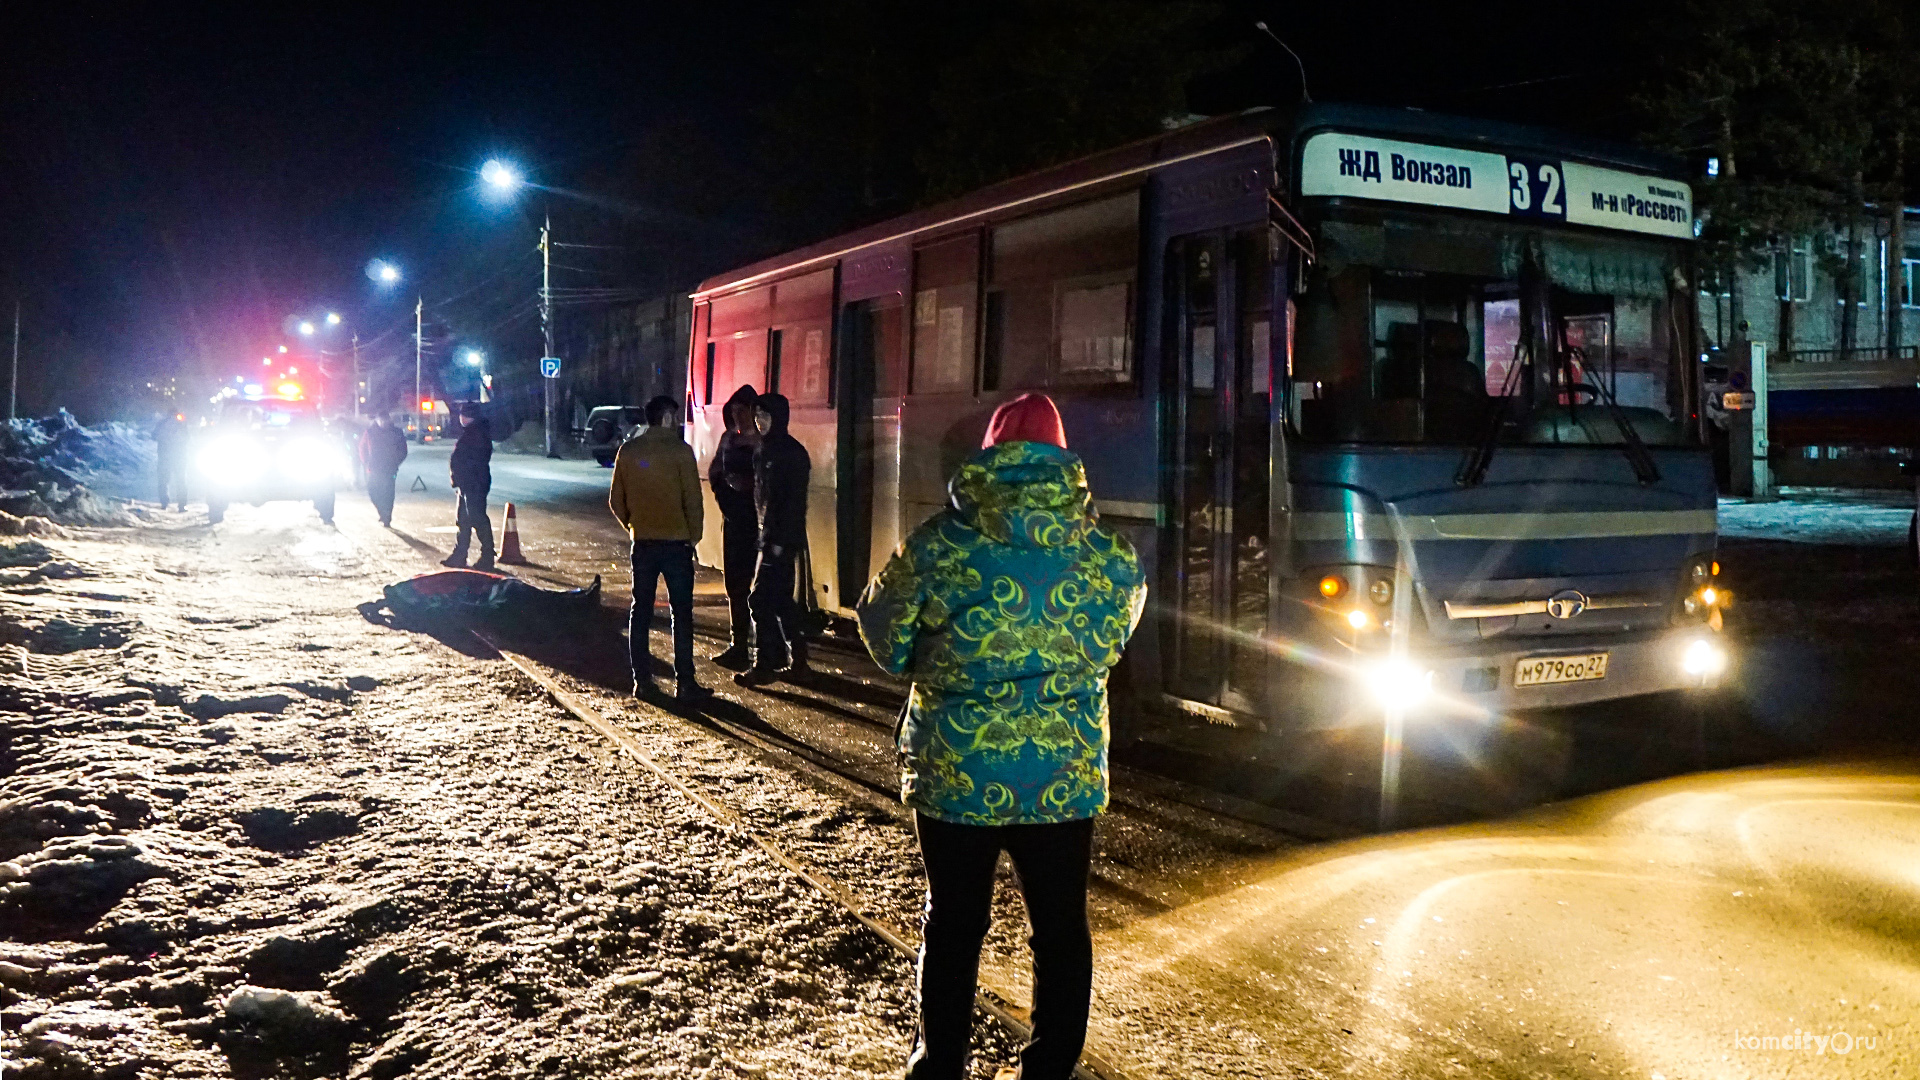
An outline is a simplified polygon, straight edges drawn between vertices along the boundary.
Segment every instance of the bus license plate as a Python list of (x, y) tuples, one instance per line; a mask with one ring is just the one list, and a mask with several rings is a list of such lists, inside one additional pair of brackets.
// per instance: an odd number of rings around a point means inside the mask
[(1517, 662), (1514, 681), (1515, 687), (1523, 687), (1604, 679), (1607, 672), (1609, 653), (1603, 652), (1595, 654), (1543, 656), (1523, 658)]

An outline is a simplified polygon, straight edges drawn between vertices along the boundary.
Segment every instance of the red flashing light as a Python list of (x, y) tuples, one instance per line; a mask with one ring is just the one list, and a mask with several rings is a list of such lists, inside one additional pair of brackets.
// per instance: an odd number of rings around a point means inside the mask
[(422, 400), (420, 404), (420, 411), (423, 413), (428, 413), (432, 412), (433, 402), (430, 400)]

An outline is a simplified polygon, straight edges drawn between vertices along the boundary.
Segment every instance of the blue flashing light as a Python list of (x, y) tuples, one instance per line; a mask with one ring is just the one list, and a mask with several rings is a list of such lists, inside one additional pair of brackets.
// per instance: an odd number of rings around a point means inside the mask
[(253, 383), (243, 384), (243, 394), (249, 397), (258, 397), (263, 394), (264, 388), (261, 384)]

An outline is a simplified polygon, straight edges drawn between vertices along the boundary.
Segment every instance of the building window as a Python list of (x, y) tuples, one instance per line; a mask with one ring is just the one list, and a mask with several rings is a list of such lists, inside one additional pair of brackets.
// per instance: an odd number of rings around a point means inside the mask
[(1800, 301), (1810, 300), (1813, 269), (1811, 246), (1803, 241), (1797, 241), (1788, 246), (1776, 247), (1774, 258), (1776, 296), (1781, 300)]
[(1920, 306), (1916, 299), (1915, 285), (1920, 281), (1920, 258), (1907, 258), (1902, 261), (1900, 293), (1902, 307), (1911, 307)]

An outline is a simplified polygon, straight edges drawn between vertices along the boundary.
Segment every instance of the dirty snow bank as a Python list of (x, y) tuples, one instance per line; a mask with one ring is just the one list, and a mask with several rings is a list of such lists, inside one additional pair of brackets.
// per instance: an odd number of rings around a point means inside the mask
[(0, 1023), (0, 1069), (22, 1079), (76, 1076), (894, 1076), (901, 1068), (912, 1024), (907, 964), (838, 909), (569, 720), (499, 666), (364, 620), (353, 607), (392, 566), (337, 579), (279, 568), (288, 538), (259, 538), (139, 532), (117, 543), (56, 541), (8, 548), (20, 563), (84, 566), (92, 577), (0, 585)]
[(0, 425), (0, 516), (0, 533), (15, 535), (49, 535), (42, 526), (11, 524), (7, 519), (44, 520), (58, 524), (127, 526), (135, 521), (114, 499), (100, 497), (87, 482), (106, 476), (122, 482), (153, 472), (156, 449), (148, 433), (129, 423), (109, 422), (90, 428), (81, 425), (63, 408), (51, 416), (40, 419), (16, 419)]

